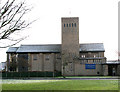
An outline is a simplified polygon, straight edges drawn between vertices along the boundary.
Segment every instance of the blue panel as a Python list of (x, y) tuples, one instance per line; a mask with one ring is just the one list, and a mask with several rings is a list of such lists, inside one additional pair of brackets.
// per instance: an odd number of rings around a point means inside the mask
[(96, 69), (96, 64), (85, 64), (85, 69)]

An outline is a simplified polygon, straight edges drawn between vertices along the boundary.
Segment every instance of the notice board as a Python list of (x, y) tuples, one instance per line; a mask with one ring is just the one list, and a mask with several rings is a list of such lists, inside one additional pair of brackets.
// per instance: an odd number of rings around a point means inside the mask
[(96, 69), (96, 64), (85, 64), (85, 69)]

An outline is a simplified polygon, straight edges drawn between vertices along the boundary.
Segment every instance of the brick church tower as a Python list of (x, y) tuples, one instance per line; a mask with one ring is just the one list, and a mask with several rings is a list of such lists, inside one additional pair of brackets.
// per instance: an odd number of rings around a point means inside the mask
[(61, 52), (62, 56), (62, 74), (65, 75), (75, 75), (75, 58), (79, 57), (79, 18), (77, 17), (65, 17), (67, 18), (62, 18), (61, 22), (62, 20), (62, 46), (61, 50), (62, 48), (62, 54)]

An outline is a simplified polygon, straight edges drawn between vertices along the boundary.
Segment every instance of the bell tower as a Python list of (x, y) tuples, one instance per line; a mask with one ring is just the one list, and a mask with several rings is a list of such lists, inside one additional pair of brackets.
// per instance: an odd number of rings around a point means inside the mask
[(75, 58), (79, 56), (79, 18), (77, 17), (65, 17), (67, 18), (63, 18), (61, 19), (62, 23), (62, 49), (61, 47), (62, 51), (62, 74), (65, 75), (74, 75), (75, 70), (73, 69), (75, 69), (74, 66)]

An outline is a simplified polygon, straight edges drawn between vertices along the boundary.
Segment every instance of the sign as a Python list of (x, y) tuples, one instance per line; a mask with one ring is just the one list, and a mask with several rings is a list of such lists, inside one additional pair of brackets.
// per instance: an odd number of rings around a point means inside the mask
[(96, 65), (94, 64), (85, 64), (85, 69), (96, 69)]

